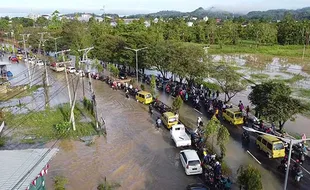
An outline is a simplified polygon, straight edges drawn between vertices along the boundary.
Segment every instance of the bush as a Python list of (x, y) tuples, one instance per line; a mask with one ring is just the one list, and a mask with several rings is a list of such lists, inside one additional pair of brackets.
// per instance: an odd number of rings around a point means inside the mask
[(121, 184), (115, 183), (111, 183), (107, 182), (107, 179), (105, 178), (103, 183), (101, 183), (97, 186), (97, 190), (113, 190), (121, 186), (119, 185)]
[(69, 129), (70, 125), (70, 123), (68, 122), (61, 122), (63, 123), (59, 123), (55, 125), (55, 128), (58, 134), (65, 134), (68, 129)]
[(68, 181), (65, 177), (61, 176), (56, 176), (54, 179), (54, 189), (57, 190), (65, 190), (65, 186), (68, 182)]
[(144, 91), (145, 89), (145, 87), (142, 83), (140, 87), (141, 89), (142, 90)]
[(183, 104), (183, 98), (182, 100), (181, 96), (177, 96), (174, 100), (172, 104), (172, 109), (174, 112), (178, 112)]
[(4, 137), (0, 137), (0, 147), (3, 147), (5, 144), (5, 138)]
[(94, 114), (93, 109), (93, 105), (92, 101), (88, 99), (85, 97), (84, 96), (83, 103), (83, 104), (86, 109), (87, 110), (93, 115)]
[(261, 174), (259, 170), (251, 165), (246, 165), (248, 166), (240, 166), (237, 173), (238, 173), (238, 175), (237, 180), (240, 186), (241, 187), (245, 190), (261, 190), (263, 189), (261, 179)]

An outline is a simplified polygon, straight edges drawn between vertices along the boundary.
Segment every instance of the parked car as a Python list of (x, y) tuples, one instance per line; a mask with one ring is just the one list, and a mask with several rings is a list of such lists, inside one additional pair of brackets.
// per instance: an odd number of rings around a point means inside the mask
[(79, 76), (84, 77), (85, 75), (84, 71), (82, 70), (76, 70), (76, 73), (75, 74)]
[(122, 72), (119, 73), (119, 78), (122, 80), (127, 79), (126, 73)]
[(201, 183), (196, 183), (198, 184), (192, 184), (188, 185), (186, 189), (189, 190), (210, 190), (210, 188), (205, 185)]
[(191, 149), (188, 149), (180, 151), (180, 159), (181, 163), (185, 170), (186, 175), (191, 175), (202, 174), (203, 170), (201, 164), (201, 162), (198, 155), (196, 151)]
[(170, 131), (171, 137), (175, 143), (176, 145), (176, 147), (180, 147), (189, 146), (191, 145), (191, 139), (188, 134), (187, 134), (185, 130), (185, 126), (182, 124), (176, 124), (178, 125), (173, 125)]
[(41, 60), (37, 60), (36, 65), (40, 66), (44, 66), (44, 62)]
[(76, 71), (77, 70), (73, 67), (68, 67), (67, 70), (68, 73), (75, 73)]

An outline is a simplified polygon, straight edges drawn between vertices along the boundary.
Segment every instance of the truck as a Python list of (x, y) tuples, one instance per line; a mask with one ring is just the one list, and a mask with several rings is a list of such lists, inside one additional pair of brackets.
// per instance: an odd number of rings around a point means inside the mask
[(182, 124), (177, 124), (172, 126), (170, 131), (171, 137), (174, 142), (176, 146), (177, 147), (181, 147), (190, 146), (191, 144), (191, 140), (189, 136), (186, 132), (185, 130), (185, 126)]

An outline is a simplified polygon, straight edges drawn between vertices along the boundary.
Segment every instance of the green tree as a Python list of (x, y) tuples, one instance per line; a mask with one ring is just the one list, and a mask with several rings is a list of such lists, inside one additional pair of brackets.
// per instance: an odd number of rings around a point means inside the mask
[(173, 101), (172, 106), (172, 110), (175, 112), (179, 112), (179, 111), (183, 104), (183, 98), (182, 100), (181, 96), (177, 96)]
[(37, 26), (43, 27), (48, 26), (48, 19), (46, 19), (46, 18), (41, 16), (41, 17), (38, 18), (35, 23), (36, 23)]
[(217, 138), (217, 145), (219, 146), (221, 153), (221, 157), (223, 158), (226, 154), (226, 144), (228, 143), (230, 135), (229, 130), (228, 132), (227, 128), (220, 124), (219, 129), (218, 127)]
[(61, 176), (56, 176), (54, 179), (54, 189), (57, 190), (64, 190), (66, 189), (65, 186), (68, 182), (68, 181), (65, 177)]
[(120, 72), (118, 68), (114, 65), (113, 64), (109, 64), (108, 67), (108, 69), (110, 72), (114, 77), (118, 77), (119, 76), (119, 72)]
[(210, 121), (209, 121), (205, 127), (204, 132), (205, 140), (207, 144), (208, 142), (208, 141), (211, 137), (211, 146), (213, 152), (214, 144), (214, 138), (216, 135), (218, 131), (218, 129), (221, 125), (218, 119), (214, 116), (213, 116)]
[(3, 18), (0, 18), (0, 31), (7, 31), (9, 28), (9, 21)]
[(261, 179), (261, 175), (259, 170), (251, 165), (246, 165), (248, 166), (240, 166), (237, 172), (238, 174), (237, 181), (241, 188), (245, 190), (261, 190), (263, 189)]
[(297, 113), (302, 113), (305, 109), (300, 100), (291, 97), (292, 92), (289, 86), (282, 82), (273, 81), (269, 81), (252, 87), (252, 91), (248, 97), (251, 102), (255, 107), (255, 109), (257, 116), (262, 117), (272, 122), (278, 122), (280, 130), (282, 130), (284, 125), (287, 120), (294, 120)]
[(116, 183), (111, 183), (107, 181), (106, 177), (105, 176), (104, 182), (99, 184), (97, 187), (97, 190), (113, 190), (118, 188), (119, 186), (120, 188), (120, 184)]
[(156, 97), (156, 80), (154, 74), (153, 76), (152, 74), (150, 83), (151, 89), (151, 93), (153, 97)]
[(221, 89), (225, 94), (225, 103), (229, 102), (236, 94), (246, 89), (246, 85), (242, 79), (242, 78), (241, 74), (237, 73), (232, 67), (226, 65), (222, 65), (217, 67), (216, 67), (212, 75), (218, 83)]
[(97, 70), (99, 73), (103, 72), (104, 68), (103, 69), (102, 63), (101, 65), (98, 59), (94, 59), (91, 66), (92, 68)]

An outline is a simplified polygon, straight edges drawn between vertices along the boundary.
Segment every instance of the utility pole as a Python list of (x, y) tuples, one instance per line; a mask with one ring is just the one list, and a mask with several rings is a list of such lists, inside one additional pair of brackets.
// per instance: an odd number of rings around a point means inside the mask
[(138, 74), (139, 76), (138, 69), (138, 51), (143, 50), (149, 48), (147, 47), (146, 47), (138, 49), (134, 49), (127, 47), (124, 48), (130, 50), (131, 50), (135, 52), (136, 56), (136, 77), (137, 83), (139, 83)]
[(28, 73), (29, 85), (31, 89), (32, 85), (32, 82), (30, 70), (29, 65), (27, 52), (26, 47), (26, 40), (27, 42), (26, 38), (27, 36), (27, 40), (29, 38), (30, 34), (20, 34), (23, 38), (23, 43), (25, 55), (26, 62)]
[(94, 48), (95, 47), (91, 47), (87, 48), (78, 50), (79, 52), (83, 52), (83, 60), (80, 62), (85, 62), (83, 63), (87, 64), (88, 74), (89, 81), (89, 85), (91, 93), (91, 97), (93, 105), (94, 112), (95, 116), (95, 124), (97, 129), (99, 129), (99, 125), (97, 109), (95, 95), (92, 85), (92, 79), (90, 73), (90, 65), (88, 61), (88, 55), (87, 57), (88, 52)]
[(80, 78), (78, 77), (75, 89), (73, 85), (74, 96), (73, 101), (71, 108), (70, 117), (70, 124), (72, 121), (72, 126), (74, 131), (76, 131), (75, 121), (74, 110), (76, 101), (77, 91), (79, 80)]
[(51, 37), (49, 38), (54, 39), (55, 43), (55, 55), (57, 51), (57, 40), (63, 37), (60, 36), (58, 37)]
[(38, 33), (41, 37), (40, 36), (40, 41), (38, 49), (38, 53), (40, 56), (41, 52), (41, 43), (43, 42), (44, 38), (44, 34), (47, 34), (47, 32), (40, 32), (42, 33)]
[[(48, 73), (47, 69), (46, 64), (47, 61), (45, 59), (44, 63), (45, 73), (45, 77), (47, 88), (49, 86), (49, 82)], [(49, 39), (43, 39), (42, 41), (42, 45), (44, 53), (45, 56), (45, 47), (44, 43)]]
[[(65, 68), (65, 76), (68, 90), (68, 94), (69, 98), (70, 107), (72, 107), (72, 103), (71, 94), (69, 83), (68, 78), (66, 67), (66, 64), (64, 64)], [(56, 54), (60, 54), (61, 53), (63, 58), (63, 62), (65, 62), (65, 60), (64, 53), (67, 52), (71, 51), (69, 48), (68, 50), (64, 50), (57, 52), (56, 53)]]
[(105, 24), (105, 16), (106, 18), (105, 13), (105, 7), (104, 5), (102, 9), (99, 10), (103, 11), (103, 21)]

